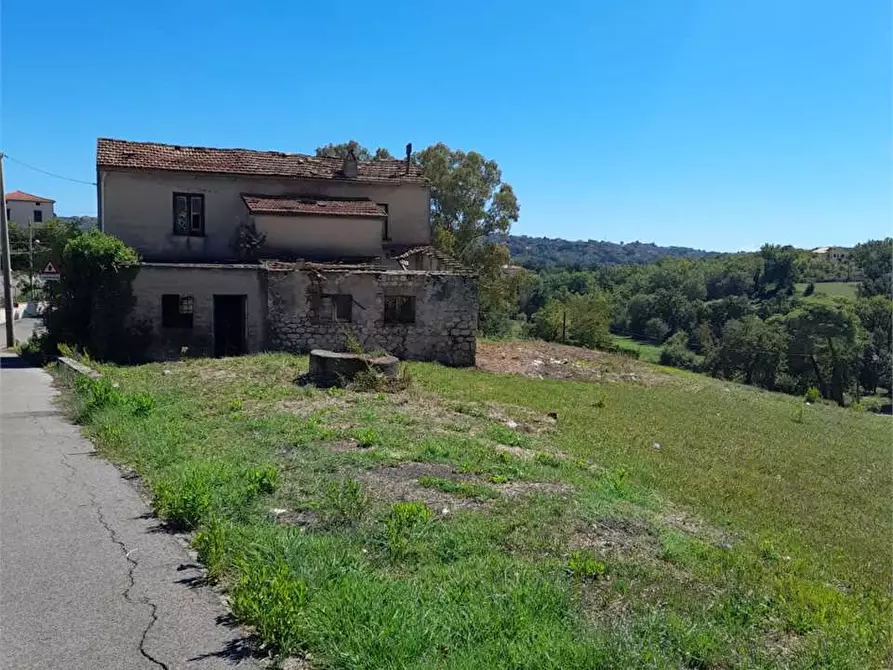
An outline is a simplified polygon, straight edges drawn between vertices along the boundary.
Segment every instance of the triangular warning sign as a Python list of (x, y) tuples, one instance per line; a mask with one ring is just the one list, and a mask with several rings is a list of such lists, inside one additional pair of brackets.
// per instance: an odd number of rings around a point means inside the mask
[(42, 274), (53, 274), (57, 275), (60, 274), (58, 269), (57, 269), (52, 261), (47, 261), (41, 273)]

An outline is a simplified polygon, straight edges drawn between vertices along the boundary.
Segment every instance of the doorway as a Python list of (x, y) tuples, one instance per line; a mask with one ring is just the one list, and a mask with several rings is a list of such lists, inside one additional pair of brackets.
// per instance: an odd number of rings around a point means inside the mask
[(242, 355), (246, 353), (246, 295), (213, 295), (214, 311), (214, 355), (218, 357)]

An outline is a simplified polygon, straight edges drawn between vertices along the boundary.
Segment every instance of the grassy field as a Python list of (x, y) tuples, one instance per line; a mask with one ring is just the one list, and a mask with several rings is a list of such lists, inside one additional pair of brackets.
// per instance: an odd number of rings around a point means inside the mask
[(397, 393), (320, 390), (295, 383), (307, 366), (306, 357), (263, 355), (126, 368), (102, 367), (105, 381), (69, 383), (69, 407), (104, 455), (142, 476), (157, 514), (171, 524), (196, 531), (194, 543), (212, 578), (224, 584), (235, 616), (255, 628), (277, 653), (296, 655), (318, 668), (871, 668), (890, 663), (890, 419), (826, 406), (806, 406), (795, 399), (685, 373), (655, 375), (648, 383), (620, 381), (598, 384), (411, 364), (413, 386)]
[[(820, 282), (815, 284), (814, 295), (824, 295), (832, 297), (857, 297), (859, 282)], [(807, 286), (807, 283), (799, 283), (795, 285), (798, 294), (802, 295)]]
[(659, 363), (661, 350), (661, 346), (640, 341), (628, 336), (624, 336), (612, 334), (611, 339), (614, 344), (621, 347), (629, 349), (633, 349), (639, 352), (639, 360), (652, 363)]

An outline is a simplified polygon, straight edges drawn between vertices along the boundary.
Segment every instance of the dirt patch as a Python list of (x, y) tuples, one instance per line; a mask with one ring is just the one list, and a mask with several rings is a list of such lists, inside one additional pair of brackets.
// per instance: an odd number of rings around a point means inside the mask
[(328, 442), (323, 445), (328, 450), (339, 453), (345, 453), (361, 451), (363, 450), (355, 441), (339, 441), (337, 442)]
[(511, 429), (519, 432), (539, 435), (553, 430), (557, 422), (557, 411), (544, 415), (523, 407), (517, 406), (501, 405), (489, 402), (486, 406), (486, 418), (502, 424)]
[(275, 508), (270, 511), (270, 517), (274, 519), (278, 525), (297, 526), (302, 529), (314, 526), (319, 522), (317, 516), (314, 512), (307, 510), (297, 510), (277, 509)]
[(537, 378), (562, 379), (596, 382), (631, 382), (649, 385), (660, 383), (670, 377), (647, 365), (629, 357), (577, 347), (535, 340), (518, 341), (478, 342), (476, 354), (476, 366), (485, 371), (516, 374)]
[(512, 481), (507, 483), (499, 485), (495, 485), (494, 488), (509, 498), (538, 494), (570, 494), (575, 488), (571, 485), (562, 483), (546, 482)]
[(661, 516), (660, 520), (668, 527), (718, 546), (730, 547), (738, 540), (733, 534), (711, 525), (697, 517), (680, 510), (673, 510)]
[(509, 454), (523, 460), (533, 460), (538, 452), (528, 449), (520, 447), (497, 444), (493, 446), (495, 450)]
[(417, 462), (406, 462), (398, 465), (378, 468), (360, 473), (357, 478), (369, 491), (372, 496), (389, 503), (401, 501), (422, 501), (437, 514), (445, 514), (457, 509), (468, 509), (481, 508), (489, 503), (484, 501), (452, 495), (438, 489), (425, 487), (418, 483), (419, 477), (427, 476), (462, 481), (473, 480), (472, 476), (455, 474), (449, 465)]
[(659, 539), (656, 533), (647, 522), (631, 518), (603, 517), (592, 523), (585, 526), (579, 526), (572, 535), (570, 544), (573, 549), (590, 549), (600, 554), (621, 553), (637, 553), (656, 554), (659, 548)]

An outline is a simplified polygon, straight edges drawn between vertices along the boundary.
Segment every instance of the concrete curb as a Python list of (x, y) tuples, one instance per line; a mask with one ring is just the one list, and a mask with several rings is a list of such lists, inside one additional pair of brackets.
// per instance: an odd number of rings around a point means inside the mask
[(75, 360), (61, 355), (57, 360), (62, 367), (72, 372), (76, 375), (83, 375), (93, 379), (99, 379), (101, 374), (85, 365)]

